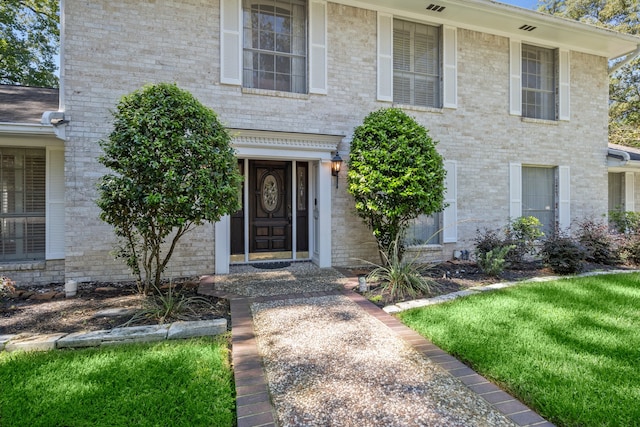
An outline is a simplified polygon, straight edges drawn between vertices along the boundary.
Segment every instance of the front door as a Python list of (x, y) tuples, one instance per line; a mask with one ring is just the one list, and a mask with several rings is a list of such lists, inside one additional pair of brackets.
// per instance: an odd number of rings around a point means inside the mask
[(278, 259), (292, 259), (292, 221), (291, 162), (252, 160), (249, 165), (249, 260)]

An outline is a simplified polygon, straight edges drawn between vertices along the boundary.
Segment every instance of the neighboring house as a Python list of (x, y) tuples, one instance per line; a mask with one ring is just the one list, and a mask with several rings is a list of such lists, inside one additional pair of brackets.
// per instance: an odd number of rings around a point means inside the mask
[(96, 182), (105, 171), (95, 159), (101, 154), (98, 141), (110, 133), (112, 118), (110, 113), (121, 96), (152, 82), (175, 82), (214, 109), (230, 130), (245, 183), (241, 193), (244, 209), (215, 224), (207, 224), (192, 232), (179, 247), (166, 274), (173, 276), (228, 272), (231, 264), (280, 259), (309, 260), (322, 267), (360, 264), (362, 259), (377, 260), (376, 245), (369, 231), (355, 214), (353, 199), (346, 193), (346, 162), (337, 178), (332, 176), (331, 160), (337, 151), (346, 160), (353, 131), (372, 110), (393, 106), (403, 108), (430, 131), (447, 167), (447, 208), (440, 214), (419, 219), (412, 225), (408, 242), (424, 250), (434, 259), (449, 259), (456, 250), (472, 250), (477, 229), (503, 227), (509, 218), (535, 214), (549, 231), (556, 223), (567, 229), (573, 221), (607, 212), (607, 164), (608, 60), (618, 58), (630, 59), (640, 43), (638, 38), (486, 0), (448, 0), (440, 2), (363, 0), (204, 0), (145, 2), (118, 0), (64, 0), (62, 9), (61, 100), (65, 131), (65, 220), (64, 273), (67, 280), (125, 280), (131, 277), (122, 263), (110, 255), (116, 241), (110, 227), (98, 219)]
[[(0, 274), (24, 277), (35, 283), (59, 282), (64, 280), (64, 223), (64, 143), (61, 132), (63, 128), (57, 129), (50, 122), (42, 124), (43, 111), (58, 110), (59, 94), (58, 89), (0, 85)], [(17, 275), (15, 270), (22, 270)]]
[(640, 149), (610, 143), (608, 146), (608, 155), (607, 159), (608, 169), (608, 210), (636, 211), (636, 199), (639, 200), (638, 204), (640, 207), (640, 194), (636, 192), (640, 190)]

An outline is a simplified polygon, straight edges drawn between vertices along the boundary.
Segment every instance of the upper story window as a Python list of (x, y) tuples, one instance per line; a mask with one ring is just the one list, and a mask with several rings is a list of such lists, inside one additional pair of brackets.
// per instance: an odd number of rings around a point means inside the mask
[(394, 19), (393, 24), (393, 101), (396, 103), (438, 108), (442, 108), (441, 83), (441, 39), (439, 27)]
[(307, 93), (307, 54), (306, 25), (307, 13), (306, 0), (243, 0), (243, 74), (242, 83), (244, 87), (299, 93)]
[(549, 120), (556, 120), (556, 115), (556, 50), (522, 44), (522, 115), (525, 117)]

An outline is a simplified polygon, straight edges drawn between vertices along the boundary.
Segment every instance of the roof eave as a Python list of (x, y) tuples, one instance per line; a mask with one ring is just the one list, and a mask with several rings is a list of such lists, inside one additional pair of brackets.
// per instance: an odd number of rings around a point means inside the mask
[[(541, 44), (569, 49), (613, 59), (618, 58), (634, 51), (640, 44), (640, 37), (620, 33), (588, 24), (490, 0), (430, 0), (426, 2), (415, 0), (394, 0), (392, 7), (387, 0), (333, 0), (338, 3), (367, 8), (389, 13), (405, 15), (411, 18), (446, 24)], [(444, 7), (441, 13), (425, 9), (431, 3)], [(535, 28), (530, 31), (520, 30), (523, 25)]]

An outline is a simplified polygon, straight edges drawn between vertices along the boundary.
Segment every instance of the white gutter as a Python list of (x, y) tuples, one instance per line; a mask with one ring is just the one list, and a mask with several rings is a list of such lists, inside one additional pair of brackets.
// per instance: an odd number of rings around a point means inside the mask
[(57, 136), (54, 127), (51, 125), (36, 124), (14, 123), (0, 123), (0, 134), (25, 135), (52, 136)]
[[(615, 64), (611, 67), (609, 67), (609, 75), (613, 74), (614, 73), (627, 64), (636, 58), (640, 55), (640, 45), (638, 45), (638, 47), (632, 52), (626, 55), (623, 60)], [(618, 58), (614, 58), (614, 60), (620, 58), (619, 56)]]
[[(625, 151), (612, 148), (608, 147), (607, 157), (615, 157), (616, 160), (608, 160), (607, 163), (608, 167), (622, 167), (626, 165), (630, 162), (630, 154)], [(621, 160), (617, 160), (618, 158)]]

